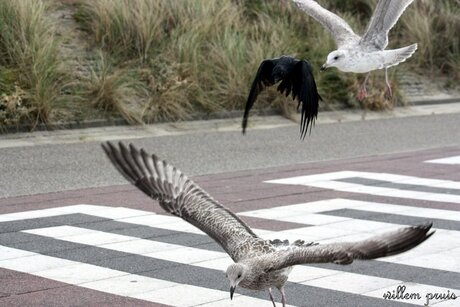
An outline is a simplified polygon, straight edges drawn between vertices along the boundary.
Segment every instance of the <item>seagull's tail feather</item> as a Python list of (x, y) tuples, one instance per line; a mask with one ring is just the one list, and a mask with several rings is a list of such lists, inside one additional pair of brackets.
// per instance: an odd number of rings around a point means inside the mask
[(387, 50), (383, 51), (385, 62), (384, 66), (386, 68), (397, 65), (405, 61), (413, 55), (417, 49), (417, 44), (412, 44), (412, 45), (397, 49), (395, 49)]

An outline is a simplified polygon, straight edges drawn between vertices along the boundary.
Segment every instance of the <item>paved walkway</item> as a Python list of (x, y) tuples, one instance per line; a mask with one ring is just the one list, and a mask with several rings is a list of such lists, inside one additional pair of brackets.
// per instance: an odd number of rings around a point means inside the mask
[[(261, 169), (256, 171), (242, 171), (196, 177), (196, 181), (212, 195), (241, 216), (264, 238), (297, 239), (312, 241), (352, 240), (401, 226), (433, 221), (436, 234), (422, 245), (404, 254), (369, 262), (358, 261), (349, 266), (328, 265), (298, 266), (293, 270), (287, 289), (288, 303), (299, 306), (394, 306), (421, 305), (436, 294), (460, 296), (460, 171), (460, 145), (427, 150)], [(239, 294), (230, 302), (227, 283), (223, 271), (231, 260), (216, 244), (201, 232), (177, 218), (162, 214), (160, 207), (128, 184), (105, 187), (0, 199), (0, 306), (61, 306), (74, 305), (97, 306), (160, 306), (164, 305), (183, 306), (271, 306), (267, 293), (239, 290)], [(400, 285), (405, 286), (405, 294), (413, 294), (411, 299), (384, 299), (384, 295), (394, 298)], [(459, 300), (432, 300), (429, 306), (458, 306)]]
[[(0, 148), (10, 148), (28, 146), (56, 144), (66, 144), (124, 139), (136, 139), (149, 137), (172, 136), (191, 134), (203, 132), (241, 131), (241, 118), (203, 120), (156, 124), (139, 126), (110, 126), (94, 128), (46, 131), (38, 131), (27, 133), (16, 133), (0, 135)], [(315, 125), (347, 122), (366, 121), (394, 118), (426, 116), (444, 114), (460, 113), (460, 101), (451, 103), (439, 104), (418, 105), (405, 107), (398, 107), (393, 110), (377, 112), (372, 111), (352, 110), (320, 112)], [(295, 122), (278, 115), (276, 116), (251, 116), (249, 122), (248, 135), (254, 130), (297, 126), (300, 121), (300, 114), (295, 118)]]

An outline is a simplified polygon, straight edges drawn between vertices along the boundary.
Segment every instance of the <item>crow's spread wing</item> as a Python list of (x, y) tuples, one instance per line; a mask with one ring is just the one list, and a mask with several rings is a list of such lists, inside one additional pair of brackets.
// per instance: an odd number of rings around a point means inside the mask
[(275, 81), (272, 75), (273, 67), (274, 69), (275, 64), (273, 60), (264, 60), (260, 65), (255, 78), (252, 84), (250, 92), (247, 100), (243, 117), (242, 127), (243, 129), (243, 134), (245, 133), (247, 126), (249, 112), (254, 104), (259, 94), (265, 87), (273, 85)]

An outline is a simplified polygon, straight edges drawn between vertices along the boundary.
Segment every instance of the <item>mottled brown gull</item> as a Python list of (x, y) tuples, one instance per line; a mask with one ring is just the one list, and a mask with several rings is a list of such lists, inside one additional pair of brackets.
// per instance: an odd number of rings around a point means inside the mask
[(276, 287), (281, 293), (283, 307), (286, 303), (284, 286), (294, 265), (330, 262), (343, 265), (352, 263), (354, 259), (370, 259), (397, 254), (409, 250), (429, 238), (435, 231), (429, 232), (431, 224), (422, 225), (402, 228), (360, 241), (328, 244), (306, 243), (300, 240), (290, 243), (286, 240), (265, 240), (257, 236), (246, 223), (228, 209), (222, 205), (175, 167), (153, 155), (147, 154), (143, 149), (139, 150), (131, 144), (127, 148), (121, 141), (117, 147), (109, 142), (101, 144), (110, 160), (125, 178), (146, 194), (159, 202), (160, 206), (166, 211), (185, 220), (200, 229), (216, 241), (230, 256), (234, 262), (225, 271), (230, 283), (230, 297), (232, 298), (237, 285), (254, 290), (268, 290), (271, 301), (276, 305), (270, 288)]
[(417, 43), (412, 45), (397, 49), (384, 50), (388, 44), (388, 33), (398, 20), (407, 7), (414, 0), (379, 0), (375, 10), (365, 33), (362, 37), (355, 34), (351, 28), (342, 18), (320, 6), (316, 1), (310, 0), (293, 0), (301, 9), (316, 20), (334, 36), (338, 49), (328, 54), (326, 62), (321, 69), (323, 70), (329, 67), (335, 67), (344, 72), (364, 73), (368, 72), (357, 96), (361, 101), (366, 95), (366, 84), (371, 71), (379, 69), (385, 69), (385, 76), (387, 96), (392, 96), (391, 87), (389, 83), (387, 69), (407, 60), (417, 50)]

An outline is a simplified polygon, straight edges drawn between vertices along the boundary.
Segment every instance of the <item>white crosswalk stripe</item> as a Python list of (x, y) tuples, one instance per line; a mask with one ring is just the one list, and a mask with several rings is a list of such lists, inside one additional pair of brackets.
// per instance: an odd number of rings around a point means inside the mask
[[(444, 219), (454, 221), (460, 221), (460, 211), (444, 210), (428, 208), (406, 206), (391, 204), (354, 200), (348, 199), (336, 198), (331, 199), (278, 207), (274, 208), (257, 210), (240, 213), (240, 215), (271, 219), (275, 219), (290, 222), (302, 223), (316, 225), (326, 224), (329, 222), (321, 219), (326, 218), (330, 218), (340, 220), (338, 217), (320, 215), (319, 212), (323, 212), (342, 209), (355, 209), (379, 213), (394, 213), (399, 215), (426, 218), (429, 219)], [(296, 219), (300, 215), (307, 219)]]
[(460, 165), (460, 156), (451, 156), (453, 157), (449, 157), (443, 158), (430, 160), (424, 161), (427, 163), (443, 164), (454, 165)]
[[(301, 176), (265, 181), (268, 183), (296, 185), (301, 185), (354, 193), (367, 194), (391, 197), (407, 198), (440, 202), (460, 203), (460, 182), (446, 180), (432, 179), (409, 176), (381, 173), (346, 171), (335, 172), (315, 175)], [(385, 187), (377, 185), (368, 185), (360, 183), (355, 183), (346, 181), (355, 178), (361, 179), (376, 180), (391, 183), (395, 185), (404, 185), (404, 188), (397, 188)], [(438, 193), (415, 190), (420, 187), (455, 190), (457, 194), (442, 193)]]

